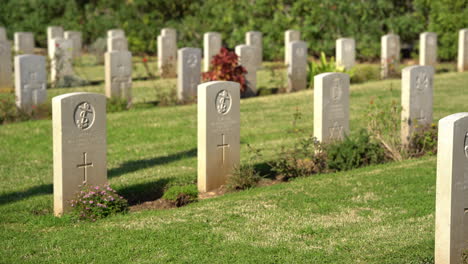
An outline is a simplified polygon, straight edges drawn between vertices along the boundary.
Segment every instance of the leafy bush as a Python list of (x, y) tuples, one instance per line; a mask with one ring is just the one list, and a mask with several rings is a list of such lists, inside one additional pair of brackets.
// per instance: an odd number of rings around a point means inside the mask
[(246, 83), (245, 74), (247, 73), (246, 69), (238, 64), (238, 56), (234, 51), (230, 51), (226, 48), (222, 47), (219, 54), (214, 56), (211, 62), (211, 67), (210, 71), (203, 73), (202, 76), (205, 81), (218, 81), (220, 80), (225, 81), (229, 81), (238, 82), (241, 86), (241, 94), (246, 91)]
[(126, 213), (128, 210), (128, 202), (108, 185), (96, 186), (85, 185), (77, 195), (75, 199), (70, 201), (72, 209), (72, 216), (79, 220), (86, 220), (95, 221), (113, 214), (122, 213)]
[(329, 61), (328, 61), (324, 52), (321, 52), (319, 61), (317, 62), (313, 61), (309, 61), (308, 64), (308, 68), (309, 68), (307, 80), (308, 84), (309, 87), (313, 88), (314, 80), (314, 76), (315, 76), (322, 73), (333, 72), (346, 72), (347, 74), (352, 75), (353, 71), (347, 71), (342, 67), (337, 66), (335, 62), (334, 57), (331, 57)]
[(374, 164), (379, 164), (385, 162), (385, 154), (384, 150), (379, 143), (373, 141), (366, 130), (361, 130), (360, 133), (355, 136), (347, 137), (342, 141), (333, 142), (326, 147), (328, 156), (327, 163), (330, 170), (342, 171), (343, 170), (348, 170)]
[(361, 65), (356, 65), (352, 68), (349, 70), (350, 76), (350, 82), (353, 83), (359, 83), (366, 82), (372, 80), (380, 80), (380, 71), (379, 73), (380, 68), (373, 65), (365, 65), (359, 64)]
[(174, 186), (170, 187), (167, 191), (164, 192), (164, 194), (162, 198), (172, 202), (178, 207), (180, 207), (190, 203), (198, 200), (198, 190), (196, 185), (186, 185), (182, 186)]
[(107, 99), (106, 109), (107, 113), (118, 112), (124, 111), (129, 109), (129, 107), (127, 99), (118, 97), (112, 97)]
[(9, 98), (0, 99), (0, 124), (4, 124), (29, 120), (42, 119), (51, 118), (52, 114), (51, 103), (49, 102), (37, 106), (33, 106), (31, 113), (27, 113), (21, 109), (17, 107), (15, 101), (13, 97), (7, 97)]
[(423, 156), (427, 154), (429, 155), (433, 155), (437, 154), (437, 140), (438, 130), (436, 124), (430, 124), (432, 125), (420, 126), (416, 125), (414, 130), (410, 137), (410, 143), (407, 147), (408, 155), (411, 157), (418, 157)]
[(250, 158), (245, 163), (235, 167), (233, 172), (231, 176), (227, 180), (226, 186), (227, 190), (234, 191), (247, 189), (253, 187), (260, 181), (261, 177), (259, 173), (255, 169), (255, 163), (259, 161), (262, 155), (260, 150), (254, 148), (249, 145), (247, 145), (249, 149), (250, 154)]

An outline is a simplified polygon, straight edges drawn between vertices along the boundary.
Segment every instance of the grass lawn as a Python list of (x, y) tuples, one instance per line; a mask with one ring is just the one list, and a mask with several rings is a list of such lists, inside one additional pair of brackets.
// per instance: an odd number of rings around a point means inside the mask
[[(79, 262), (119, 263), (126, 262), (153, 263), (169, 262), (186, 263), (254, 263), (420, 263), (433, 256), (435, 187), (435, 157), (431, 157), (370, 167), (341, 173), (318, 175), (268, 187), (263, 187), (201, 201), (183, 208), (158, 211), (144, 211), (113, 217), (93, 223), (73, 223), (67, 218), (58, 219), (52, 216), (52, 135), (50, 120), (39, 120), (0, 126), (0, 238), (3, 246), (0, 250), (0, 263)], [(182, 106), (137, 108), (129, 111), (107, 114), (108, 150), (108, 174), (110, 185), (135, 204), (159, 198), (169, 185), (194, 184), (196, 180), (196, 104)], [(282, 145), (291, 144), (297, 135), (289, 133), (296, 111), (302, 114), (297, 126), (308, 134), (313, 132), (313, 90), (260, 97), (241, 100), (241, 160), (246, 161), (249, 157), (247, 143), (264, 150), (264, 161), (273, 159)], [(434, 85), (434, 120), (456, 112), (467, 111), (466, 102), (468, 98), (468, 73), (450, 73), (437, 74)], [(372, 98), (400, 101), (400, 80), (388, 80), (352, 85), (350, 125), (353, 134), (366, 127), (367, 119), (365, 110)], [(135, 81), (135, 93), (138, 102), (155, 101), (154, 92), (144, 81)], [(72, 91), (103, 91), (102, 86), (49, 90), (49, 96)], [(162, 87), (175, 87), (175, 80), (157, 80)]]

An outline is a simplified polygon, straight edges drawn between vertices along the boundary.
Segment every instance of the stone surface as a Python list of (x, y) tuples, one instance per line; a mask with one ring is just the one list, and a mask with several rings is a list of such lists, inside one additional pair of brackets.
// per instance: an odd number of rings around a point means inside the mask
[(431, 66), (411, 66), (403, 68), (402, 72), (402, 89), (401, 96), (402, 108), (401, 117), (402, 121), (401, 130), (401, 139), (403, 144), (408, 144), (411, 136), (415, 129), (419, 129), (432, 123), (433, 91), (434, 68)]
[(393, 76), (397, 74), (398, 67), (400, 59), (400, 39), (398, 35), (392, 34), (388, 34), (381, 37), (381, 78), (385, 78)]
[(66, 76), (73, 76), (72, 60), (73, 48), (73, 44), (72, 40), (65, 39), (61, 38), (55, 38), (50, 41), (51, 47), (51, 81), (55, 82)]
[(130, 104), (131, 102), (132, 73), (132, 54), (127, 51), (113, 51), (105, 53), (105, 92), (107, 97), (125, 98)]
[(206, 72), (210, 70), (211, 62), (212, 58), (219, 53), (222, 46), (222, 41), (221, 34), (216, 32), (208, 32), (204, 34), (204, 48), (203, 52), (204, 56), (204, 62), (203, 66), (204, 72)]
[(246, 44), (252, 46), (256, 48), (255, 55), (255, 59), (257, 68), (261, 67), (263, 60), (263, 36), (261, 32), (254, 31), (250, 31), (246, 33)]
[(62, 27), (56, 26), (51, 26), (47, 27), (47, 36), (48, 50), (49, 58), (52, 59), (53, 55), (53, 47), (52, 40), (55, 38), (64, 38), (64, 32)]
[(122, 37), (126, 38), (125, 37), (125, 33), (124, 30), (120, 29), (112, 29), (107, 31), (107, 38)]
[(107, 41), (107, 51), (128, 51), (128, 42), (126, 38), (124, 37), (115, 37), (111, 38), (108, 38)]
[(287, 87), (288, 92), (297, 91), (306, 89), (307, 85), (307, 43), (302, 41), (293, 41), (289, 43), (288, 53), (290, 52), (289, 57), (289, 61), (287, 73), (288, 79), (288, 89)]
[(468, 71), (468, 28), (466, 28), (459, 31), (458, 50), (458, 59), (457, 68), (459, 72)]
[(158, 68), (159, 72), (162, 77), (175, 77), (176, 75), (177, 51), (177, 47), (173, 35), (159, 35), (157, 39), (158, 45)]
[(301, 35), (302, 34), (298, 31), (294, 30), (288, 30), (286, 31), (285, 32), (285, 64), (287, 65), (289, 64), (289, 60), (288, 55), (289, 54), (288, 50), (289, 46), (289, 43), (293, 41), (300, 41)]
[(24, 111), (30, 113), (33, 106), (36, 106), (45, 103), (47, 99), (47, 82), (46, 59), (44, 56), (34, 55), (20, 55), (15, 57), (15, 85), (16, 105)]
[(462, 253), (468, 251), (468, 113), (458, 113), (445, 117), (439, 121), (438, 140), (437, 166), (435, 228), (435, 264), (462, 264)]
[(219, 81), (213, 81), (198, 85), (198, 189), (201, 193), (213, 190), (226, 183), (227, 178), (232, 174), (234, 167), (239, 165), (240, 161), (240, 84), (235, 82)]
[(201, 50), (198, 48), (183, 48), (178, 50), (178, 66), (177, 93), (178, 99), (182, 101), (189, 101), (194, 99), (197, 95), (197, 87), (200, 83), (201, 71)]
[(7, 40), (7, 36), (6, 31), (4, 27), (0, 27), (0, 43), (1, 41), (5, 41)]
[(33, 54), (35, 46), (34, 37), (33, 33), (29, 32), (16, 32), (14, 35), (14, 49), (17, 54)]
[(257, 81), (257, 63), (255, 60), (255, 56), (256, 48), (252, 46), (246, 45), (239, 45), (235, 47), (235, 53), (239, 56), (238, 61), (239, 65), (243, 66), (247, 71), (245, 76), (247, 87), (246, 91), (242, 95), (246, 97), (255, 96), (257, 93), (256, 85)]
[(13, 88), (12, 79), (12, 72), (11, 45), (8, 40), (0, 40), (0, 91), (5, 91), (9, 90)]
[(72, 54), (73, 58), (77, 58), (81, 56), (82, 42), (82, 33), (78, 31), (65, 31), (64, 33), (65, 39), (69, 39), (72, 40), (73, 52)]
[(71, 93), (57, 96), (52, 99), (53, 131), (54, 203), (54, 215), (59, 216), (71, 210), (69, 202), (74, 199), (77, 193), (83, 185), (101, 185), (107, 183), (106, 138), (106, 99), (105, 95), (90, 93)]
[(165, 28), (161, 29), (161, 34), (159, 35), (166, 36), (170, 37), (171, 41), (177, 45), (177, 31), (175, 29), (171, 28)]
[(355, 64), (355, 59), (356, 55), (355, 50), (355, 40), (352, 38), (340, 38), (336, 40), (336, 62), (338, 66), (343, 67), (347, 70), (351, 69)]
[(437, 63), (437, 34), (432, 32), (425, 32), (421, 34), (420, 35), (420, 53), (419, 64), (423, 66), (431, 66), (435, 67)]
[(314, 77), (314, 136), (321, 142), (325, 143), (337, 140), (342, 140), (345, 135), (349, 133), (349, 90), (350, 82), (349, 75), (342, 73), (322, 73)]

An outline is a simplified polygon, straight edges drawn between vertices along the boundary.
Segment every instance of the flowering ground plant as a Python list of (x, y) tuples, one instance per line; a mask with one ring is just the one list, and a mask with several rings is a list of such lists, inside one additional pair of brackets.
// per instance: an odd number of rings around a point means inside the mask
[(128, 212), (128, 201), (121, 196), (108, 185), (98, 186), (84, 185), (77, 194), (75, 199), (70, 201), (72, 209), (72, 215), (79, 220), (86, 220), (95, 221), (98, 219), (106, 217), (113, 214)]

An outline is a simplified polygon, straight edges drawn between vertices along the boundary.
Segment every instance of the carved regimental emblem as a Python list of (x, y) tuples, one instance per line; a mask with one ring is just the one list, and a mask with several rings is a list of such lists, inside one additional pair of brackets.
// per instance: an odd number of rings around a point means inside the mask
[(468, 131), (466, 134), (465, 132), (464, 145), (464, 153), (467, 158), (468, 158)]
[(299, 57), (303, 57), (305, 54), (305, 49), (303, 48), (297, 48), (296, 51), (296, 56)]
[(333, 102), (337, 102), (341, 99), (343, 91), (342, 93), (342, 89), (341, 80), (340, 78), (337, 78), (333, 79), (333, 80), (331, 92), (331, 98)]
[(224, 114), (228, 113), (230, 109), (232, 104), (232, 100), (231, 96), (227, 90), (220, 90), (216, 96), (215, 101), (215, 105), (218, 112), (218, 113), (223, 114)]
[(195, 68), (198, 62), (198, 59), (196, 54), (189, 54), (186, 62), (189, 67), (191, 68)]
[(74, 114), (74, 118), (76, 126), (80, 129), (84, 130), (88, 129), (93, 125), (95, 117), (95, 113), (94, 108), (92, 105), (87, 102), (80, 102), (75, 109)]
[(423, 90), (428, 88), (430, 83), (430, 81), (427, 73), (425, 72), (420, 72), (416, 77), (416, 89), (419, 91), (423, 91)]

